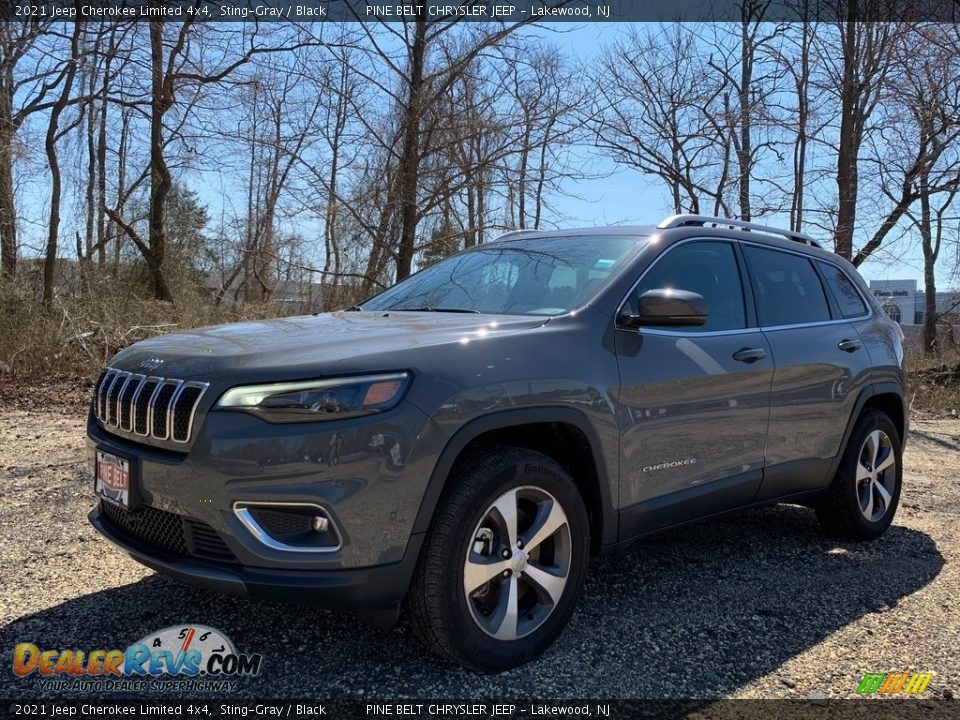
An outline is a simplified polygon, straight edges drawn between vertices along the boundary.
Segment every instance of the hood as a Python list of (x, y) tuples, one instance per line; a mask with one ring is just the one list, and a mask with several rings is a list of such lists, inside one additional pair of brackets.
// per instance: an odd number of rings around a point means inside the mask
[[(382, 355), (385, 364), (399, 362), (394, 353), (434, 347), (480, 337), (511, 333), (543, 326), (550, 318), (426, 312), (345, 312), (340, 312), (262, 321), (235, 323), (158, 336), (135, 344), (116, 355), (110, 365), (124, 370), (189, 380), (227, 380), (241, 375), (243, 380), (283, 380), (335, 372), (338, 366), (350, 360)], [(396, 364), (387, 369), (401, 369)]]

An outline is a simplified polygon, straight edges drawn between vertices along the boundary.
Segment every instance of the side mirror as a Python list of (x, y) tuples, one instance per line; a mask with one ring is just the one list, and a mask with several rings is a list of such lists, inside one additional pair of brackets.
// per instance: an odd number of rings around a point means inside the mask
[(707, 301), (700, 295), (690, 291), (670, 289), (652, 289), (641, 294), (621, 316), (619, 320), (622, 325), (635, 328), (644, 327), (703, 326), (708, 320)]

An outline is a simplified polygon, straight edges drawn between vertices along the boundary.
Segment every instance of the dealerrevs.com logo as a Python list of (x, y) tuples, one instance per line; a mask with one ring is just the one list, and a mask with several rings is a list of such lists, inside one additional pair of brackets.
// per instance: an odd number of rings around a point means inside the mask
[(167, 628), (148, 635), (124, 649), (42, 649), (34, 643), (19, 643), (14, 647), (13, 672), (20, 677), (35, 679), (42, 690), (67, 690), (140, 691), (169, 688), (173, 685), (184, 690), (234, 690), (237, 677), (257, 675), (261, 669), (262, 655), (239, 653), (230, 639), (220, 631), (203, 625), (186, 624)]

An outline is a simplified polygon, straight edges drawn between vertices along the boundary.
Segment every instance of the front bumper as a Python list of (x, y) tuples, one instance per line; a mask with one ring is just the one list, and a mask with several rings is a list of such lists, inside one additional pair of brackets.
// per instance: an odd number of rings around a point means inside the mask
[[(97, 506), (88, 517), (96, 529), (139, 563), (187, 583), (235, 595), (309, 603), (332, 609), (378, 609), (396, 607), (407, 591), (423, 537), (413, 527), (433, 465), (447, 437), (415, 407), (407, 403), (381, 416), (325, 424), (272, 425), (245, 413), (208, 413), (185, 452), (177, 453), (108, 433), (90, 413), (87, 428), (91, 456), (96, 448), (129, 460), (136, 498), (133, 513)], [(268, 544), (245, 526), (237, 510), (244, 504), (310, 504), (321, 508), (339, 534), (340, 543), (323, 551), (294, 552)]]
[(89, 514), (89, 519), (94, 528), (133, 559), (154, 570), (184, 583), (227, 594), (268, 600), (310, 604), (334, 610), (383, 609), (396, 607), (402, 600), (410, 581), (423, 539), (423, 534), (412, 535), (402, 561), (396, 563), (362, 568), (316, 571), (294, 570), (272, 570), (206, 562), (193, 558), (183, 558), (168, 556), (125, 535), (106, 519), (98, 504)]

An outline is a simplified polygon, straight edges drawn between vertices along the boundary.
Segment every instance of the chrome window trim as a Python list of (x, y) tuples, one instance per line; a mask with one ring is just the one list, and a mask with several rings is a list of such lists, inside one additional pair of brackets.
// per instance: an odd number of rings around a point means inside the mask
[(691, 242), (699, 242), (710, 241), (715, 242), (738, 243), (742, 245), (750, 245), (761, 249), (790, 254), (805, 258), (811, 261), (823, 261), (836, 267), (849, 278), (848, 274), (838, 265), (825, 258), (820, 258), (812, 254), (787, 248), (775, 247), (761, 242), (721, 237), (697, 237), (682, 239), (664, 250), (641, 274), (625, 294), (619, 304), (613, 318), (615, 330), (665, 336), (672, 336), (693, 338), (741, 334), (758, 331), (764, 332), (834, 325), (872, 319), (874, 315), (872, 304), (864, 299), (857, 284), (853, 283), (868, 309), (867, 314), (850, 318), (844, 318), (806, 323), (772, 326), (759, 325), (741, 329), (699, 332), (686, 330), (669, 330), (658, 328), (630, 328), (620, 325), (617, 320), (628, 300), (650, 270), (675, 248)]
[[(861, 299), (868, 308), (868, 313), (854, 318), (843, 318), (812, 322), (773, 326), (760, 326), (761, 330), (767, 331), (831, 325), (872, 319), (873, 313), (871, 304), (864, 299), (861, 292)], [(825, 258), (821, 258), (810, 254), (786, 248), (774, 247), (760, 243), (743, 240), (741, 244), (753, 246), (765, 250), (790, 254), (805, 258), (812, 263), (823, 261), (836, 267), (847, 277), (846, 272), (838, 265)], [(823, 288), (829, 310), (830, 306), (829, 299), (826, 295), (827, 289)], [(853, 283), (854, 286), (860, 294), (859, 288)], [(820, 275), (814, 266), (814, 272)]]
[[(631, 328), (620, 325), (618, 320), (629, 298), (640, 284), (648, 273), (674, 249), (693, 242), (715, 242), (733, 245), (740, 241), (736, 239), (721, 237), (704, 237), (698, 236), (683, 239), (671, 245), (661, 252), (643, 271), (622, 298), (613, 317), (615, 330), (639, 332), (669, 335), (698, 336), (704, 337), (709, 335), (730, 334), (736, 334), (758, 329), (754, 327), (748, 327), (730, 330), (697, 332), (693, 331), (676, 331), (648, 328)], [(745, 321), (748, 315), (745, 296), (743, 300), (744, 304)], [(738, 274), (740, 270), (739, 261), (737, 264)], [(741, 285), (741, 295), (744, 289)]]
[(863, 294), (858, 285), (841, 266), (829, 260), (817, 258), (816, 262), (822, 263), (831, 267), (839, 271), (844, 278), (851, 284), (866, 309), (866, 313), (849, 317), (844, 317), (845, 320), (850, 321), (869, 319), (872, 315), (872, 306), (868, 299)]
[[(315, 503), (252, 501), (236, 501), (233, 506), (233, 513), (258, 542), (271, 549), (282, 552), (289, 552), (319, 554), (325, 554), (339, 551), (343, 545), (342, 534), (328, 511), (323, 507)], [(274, 539), (263, 529), (250, 512), (250, 508), (259, 507), (299, 507), (316, 508), (322, 516), (326, 518), (337, 540), (337, 546), (314, 548), (287, 545)]]

